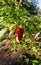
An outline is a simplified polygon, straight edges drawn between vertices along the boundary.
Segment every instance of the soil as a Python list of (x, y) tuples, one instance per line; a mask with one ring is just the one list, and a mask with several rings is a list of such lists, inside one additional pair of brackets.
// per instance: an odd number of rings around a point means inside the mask
[[(10, 49), (12, 45), (12, 42), (9, 41), (5, 43), (0, 47), (0, 65), (19, 65), (23, 63), (21, 63), (22, 61), (22, 56), (23, 56), (22, 52), (13, 52), (9, 51), (9, 47)], [(4, 50), (4, 48), (5, 48), (5, 49)]]

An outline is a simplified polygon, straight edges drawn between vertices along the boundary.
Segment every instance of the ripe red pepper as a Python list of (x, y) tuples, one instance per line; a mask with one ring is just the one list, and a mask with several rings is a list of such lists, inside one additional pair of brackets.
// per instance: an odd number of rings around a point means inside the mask
[(24, 31), (24, 29), (22, 28), (17, 28), (17, 29), (16, 33), (19, 41), (22, 40), (23, 35)]

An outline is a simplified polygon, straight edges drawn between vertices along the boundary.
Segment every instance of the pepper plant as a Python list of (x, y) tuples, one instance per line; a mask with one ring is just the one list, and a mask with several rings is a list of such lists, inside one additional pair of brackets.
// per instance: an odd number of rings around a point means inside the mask
[[(31, 53), (36, 55), (36, 53), (38, 53), (38, 51), (40, 48), (39, 47), (41, 46), (41, 42), (34, 40), (33, 37), (36, 39), (38, 36), (41, 35), (41, 17), (37, 15), (34, 16), (34, 15), (31, 15), (28, 10), (25, 9), (25, 7), (23, 7), (23, 5), (22, 5), (22, 0), (21, 0), (21, 2), (17, 2), (18, 0), (0, 0), (0, 42), (1, 42), (6, 39), (8, 41), (9, 40), (11, 41), (12, 40), (13, 43), (12, 44), (13, 44), (12, 48), (10, 49), (12, 51), (14, 50), (16, 52), (16, 51), (24, 51), (25, 50), (27, 52), (28, 50), (32, 50), (34, 53)], [(33, 36), (33, 31), (37, 31), (37, 32), (35, 36)], [(16, 37), (18, 37), (18, 40), (21, 41), (19, 43), (16, 41)], [(40, 33), (37, 35), (38, 32)], [(17, 34), (16, 34), (16, 31), (17, 31)], [(39, 56), (40, 56), (40, 53), (39, 53)], [(18, 32), (17, 30), (19, 30)], [(36, 47), (38, 47), (37, 49)], [(3, 3), (1, 4), (1, 3)], [(21, 26), (21, 28), (20, 27)], [(36, 45), (34, 46), (34, 45)], [(37, 46), (37, 45), (39, 45)], [(3, 43), (2, 43), (3, 44)], [(36, 46), (36, 47), (35, 47)]]

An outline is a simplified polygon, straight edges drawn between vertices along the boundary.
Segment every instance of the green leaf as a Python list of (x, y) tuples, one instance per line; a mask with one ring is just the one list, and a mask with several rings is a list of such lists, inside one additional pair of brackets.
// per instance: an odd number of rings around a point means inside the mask
[(39, 62), (37, 60), (33, 60), (32, 63), (34, 65), (38, 64)]
[(4, 29), (0, 30), (0, 39), (4, 36), (7, 31), (7, 28), (2, 28)]

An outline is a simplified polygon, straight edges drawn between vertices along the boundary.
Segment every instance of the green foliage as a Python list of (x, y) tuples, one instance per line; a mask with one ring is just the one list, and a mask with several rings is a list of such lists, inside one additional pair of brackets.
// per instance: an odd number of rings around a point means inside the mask
[(38, 7), (34, 4), (32, 2), (26, 1), (22, 3), (23, 7), (32, 15), (37, 15), (38, 13)]
[(36, 65), (39, 64), (37, 65), (41, 64), (41, 62), (40, 64), (38, 60), (31, 60), (26, 56), (24, 54), (24, 61), (27, 65), (31, 64), (32, 65)]
[(28, 56), (24, 56), (24, 62), (28, 64), (29, 62), (29, 58), (26, 57)]
[(33, 60), (32, 63), (32, 65), (34, 65), (39, 64), (37, 60)]

